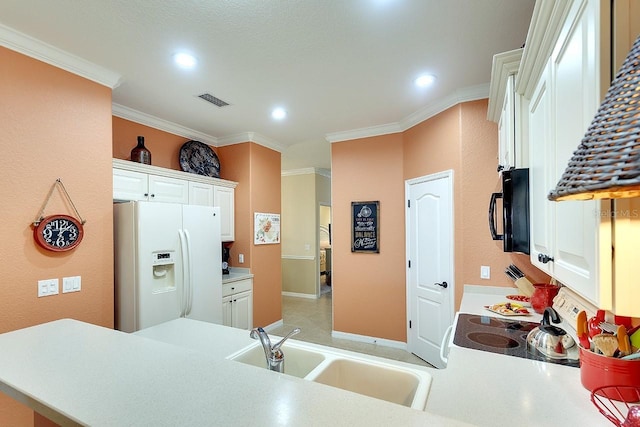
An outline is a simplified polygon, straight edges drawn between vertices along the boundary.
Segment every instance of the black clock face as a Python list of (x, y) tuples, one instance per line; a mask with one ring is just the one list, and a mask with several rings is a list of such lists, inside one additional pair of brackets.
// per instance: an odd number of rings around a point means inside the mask
[(64, 215), (55, 215), (47, 217), (41, 221), (35, 231), (35, 236), (38, 243), (46, 249), (54, 251), (64, 251), (72, 249), (79, 244), (83, 236), (83, 229), (81, 224), (75, 218)]

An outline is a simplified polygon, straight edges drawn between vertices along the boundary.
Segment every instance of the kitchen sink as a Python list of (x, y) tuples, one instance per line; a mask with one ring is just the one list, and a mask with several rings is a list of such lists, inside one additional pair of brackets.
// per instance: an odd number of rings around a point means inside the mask
[[(302, 348), (292, 343), (285, 343), (281, 348), (285, 356), (284, 367), (284, 373), (290, 375), (302, 378), (306, 376), (321, 363), (326, 359), (322, 353)], [(254, 345), (228, 358), (229, 359), (258, 367), (267, 368), (267, 364), (263, 347), (260, 345)]]
[(327, 364), (312, 380), (316, 382), (391, 402), (406, 406), (411, 408), (422, 378), (410, 372), (356, 360), (344, 359), (336, 359)]
[[(433, 378), (427, 369), (405, 363), (304, 342), (289, 340), (281, 348), (284, 354), (284, 373), (306, 380), (417, 409), (424, 410)], [(267, 369), (267, 365), (263, 348), (258, 342), (227, 357), (230, 360)]]

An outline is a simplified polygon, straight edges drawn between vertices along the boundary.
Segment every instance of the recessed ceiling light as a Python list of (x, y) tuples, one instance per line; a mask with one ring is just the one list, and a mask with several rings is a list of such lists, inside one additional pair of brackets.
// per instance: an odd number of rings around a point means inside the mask
[(287, 115), (287, 111), (282, 108), (278, 107), (273, 110), (271, 114), (273, 118), (277, 120), (281, 120), (285, 118)]
[(425, 74), (418, 77), (415, 81), (416, 86), (421, 87), (426, 87), (431, 85), (436, 79), (437, 78), (433, 75), (429, 74)]
[(174, 55), (174, 60), (176, 64), (182, 68), (188, 68), (186, 69), (192, 68), (196, 65), (197, 61), (195, 57), (193, 55), (186, 53), (178, 53)]

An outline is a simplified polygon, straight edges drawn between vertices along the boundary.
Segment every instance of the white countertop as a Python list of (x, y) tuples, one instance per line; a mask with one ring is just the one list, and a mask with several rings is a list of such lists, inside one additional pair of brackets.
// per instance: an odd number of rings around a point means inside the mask
[[(129, 334), (69, 319), (64, 319), (0, 335), (0, 390), (61, 425), (119, 426), (129, 425), (176, 426), (330, 425), (403, 426), (448, 426), (465, 424), (446, 418), (305, 380), (228, 360), (223, 358), (253, 342), (246, 331), (187, 319), (180, 319), (133, 334)], [(171, 343), (156, 341), (160, 338)]]
[[(72, 320), (66, 319), (0, 335), (0, 390), (62, 425), (187, 425), (191, 426), (206, 425), (342, 425), (357, 426), (418, 425), (449, 426), (462, 425), (495, 426), (516, 424), (520, 426), (607, 426), (608, 422), (590, 401), (590, 392), (580, 385), (580, 369), (458, 347), (450, 348), (448, 368), (441, 370), (429, 369), (433, 379), (425, 413), (412, 409), (301, 379), (230, 361), (226, 357), (253, 343), (247, 331), (186, 319), (179, 319), (132, 334), (128, 334)], [(494, 315), (481, 307), (488, 304), (504, 301), (503, 297), (515, 289), (467, 286), (461, 308), (461, 312)], [(540, 315), (534, 315), (525, 319), (539, 321)]]
[[(520, 426), (606, 426), (610, 424), (590, 400), (590, 392), (580, 383), (580, 369), (561, 365), (453, 346), (450, 350), (447, 368), (434, 373), (431, 391), (427, 403), (427, 410), (440, 415), (447, 416), (479, 426), (495, 426), (516, 424)], [(502, 297), (518, 292), (512, 288), (466, 286), (460, 312), (501, 317), (484, 309), (484, 305), (507, 301)], [(541, 316), (535, 313), (518, 319), (540, 322)]]
[(250, 270), (246, 268), (237, 268), (231, 267), (233, 268), (229, 268), (229, 274), (222, 274), (222, 283), (228, 283), (248, 279), (253, 278), (254, 275), (250, 273)]

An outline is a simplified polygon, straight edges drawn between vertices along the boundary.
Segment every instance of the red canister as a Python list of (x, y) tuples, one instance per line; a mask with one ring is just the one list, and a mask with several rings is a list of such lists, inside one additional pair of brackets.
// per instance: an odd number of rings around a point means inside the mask
[(546, 284), (534, 284), (534, 291), (531, 297), (531, 305), (534, 311), (540, 314), (544, 313), (545, 308), (552, 306), (553, 300), (559, 291), (560, 287), (556, 285)]
[[(621, 386), (640, 387), (640, 361), (632, 360), (624, 360), (617, 358), (604, 356), (585, 349), (580, 346), (580, 361), (581, 381), (583, 386), (590, 391), (603, 386)], [(637, 401), (637, 394), (632, 390), (624, 390), (620, 394), (605, 391), (601, 393), (610, 399), (631, 402)]]

